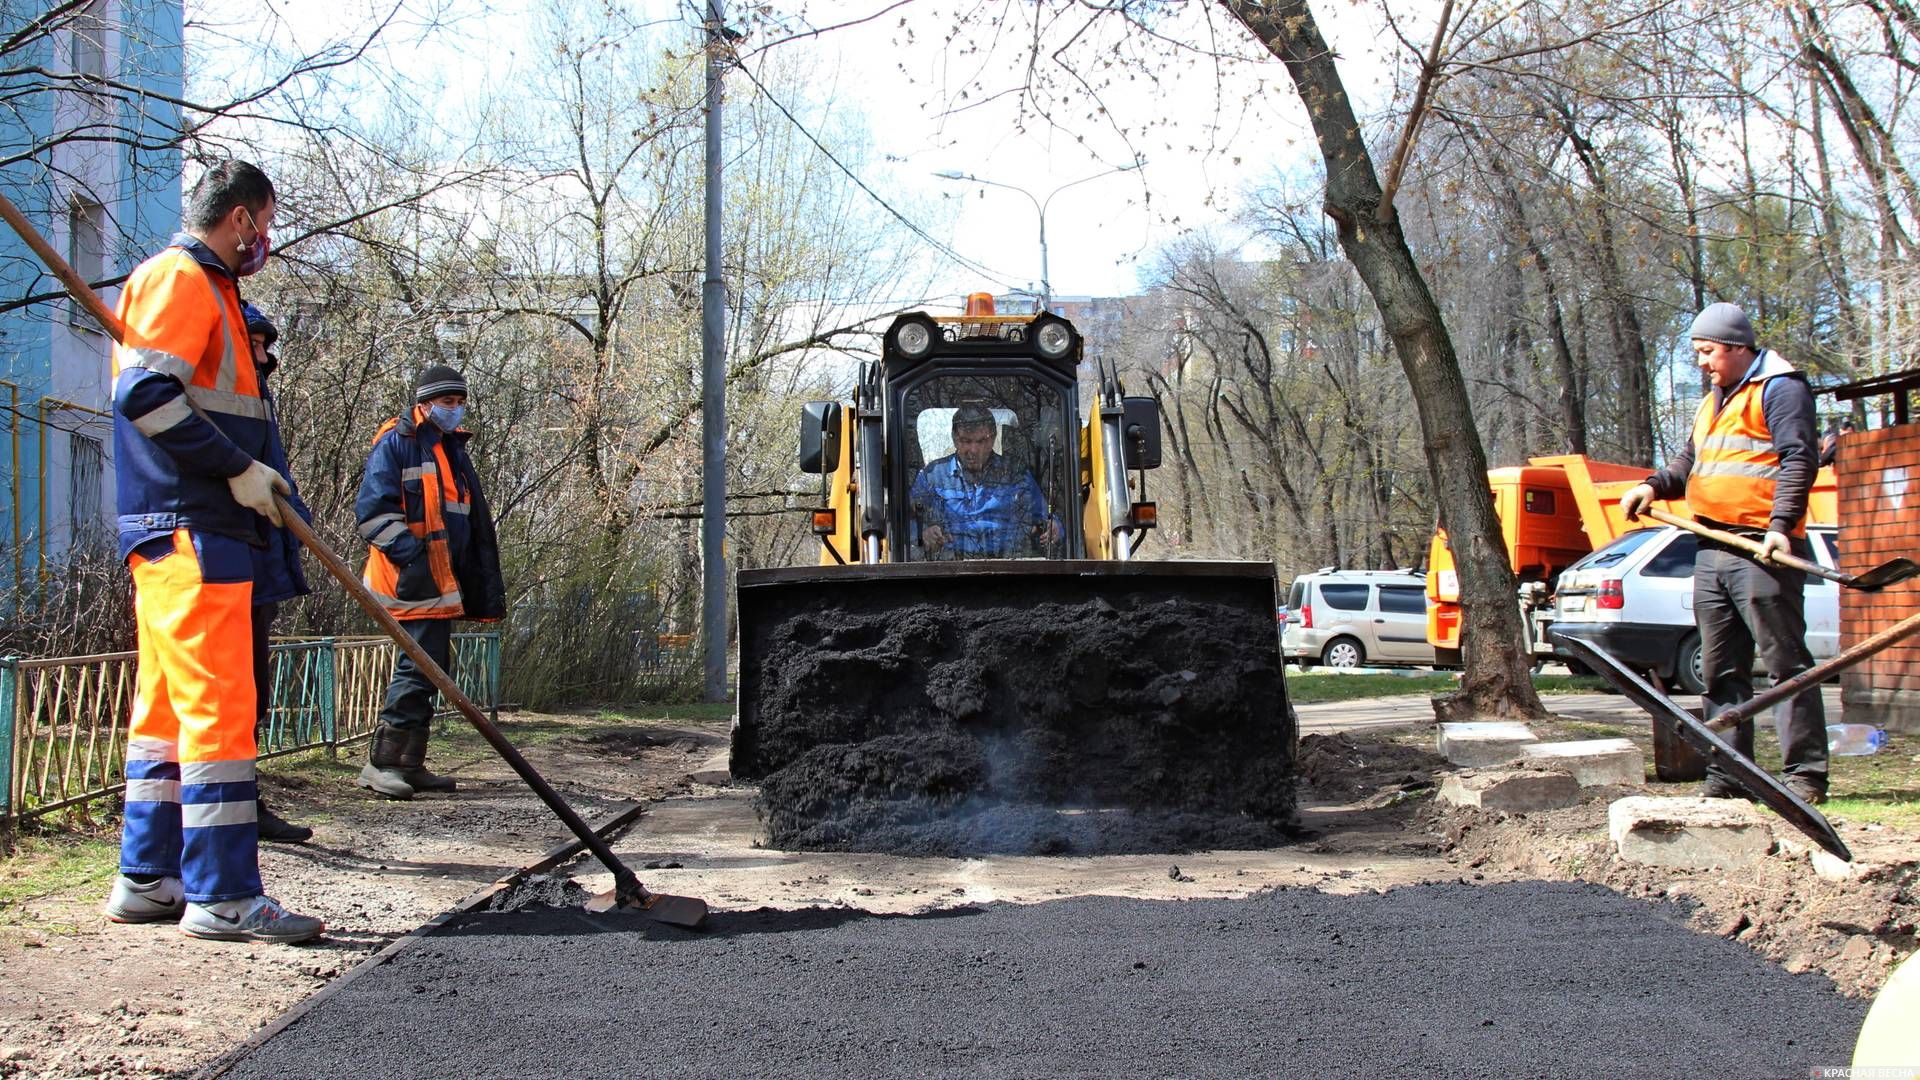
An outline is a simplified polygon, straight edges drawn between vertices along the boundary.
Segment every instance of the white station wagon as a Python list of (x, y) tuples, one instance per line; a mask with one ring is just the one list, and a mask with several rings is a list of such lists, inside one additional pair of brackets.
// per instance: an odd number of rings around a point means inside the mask
[[(1693, 575), (1697, 536), (1673, 526), (1630, 531), (1572, 565), (1561, 574), (1556, 592), (1555, 619), (1548, 634), (1581, 637), (1636, 670), (1657, 674), (1671, 689), (1696, 695), (1704, 689), (1699, 640), (1693, 612)], [(1808, 574), (1804, 595), (1808, 645), (1816, 662), (1835, 655), (1839, 647), (1839, 597), (1836, 583)], [(1807, 529), (1816, 562), (1830, 568), (1837, 566), (1837, 529), (1816, 525)], [(1572, 658), (1555, 650), (1563, 661)]]

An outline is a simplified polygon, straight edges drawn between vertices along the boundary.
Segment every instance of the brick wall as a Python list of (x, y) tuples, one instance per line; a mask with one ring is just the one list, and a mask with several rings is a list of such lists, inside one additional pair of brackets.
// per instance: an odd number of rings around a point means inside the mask
[[(1920, 560), (1920, 423), (1851, 433), (1842, 440), (1835, 465), (1838, 494), (1842, 570), (1857, 574), (1898, 556)], [(1920, 635), (1882, 651), (1840, 676), (1846, 721), (1867, 722), (1904, 732), (1920, 733)], [(1840, 590), (1841, 646), (1852, 646), (1920, 610), (1920, 579), (1913, 579), (1876, 593), (1845, 589)]]

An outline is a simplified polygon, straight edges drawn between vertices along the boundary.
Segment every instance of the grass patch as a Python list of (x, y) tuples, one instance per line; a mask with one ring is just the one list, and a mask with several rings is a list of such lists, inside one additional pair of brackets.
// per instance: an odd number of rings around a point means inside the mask
[(1458, 686), (1457, 676), (1449, 673), (1435, 673), (1416, 675), (1353, 675), (1311, 672), (1286, 675), (1288, 697), (1295, 703), (1299, 704), (1415, 694), (1424, 695), (1450, 691)]
[(263, 760), (259, 765), (260, 772), (270, 776), (290, 777), (308, 781), (332, 781), (344, 776), (356, 774), (366, 758), (366, 743), (362, 741), (339, 746), (336, 758), (330, 758), (323, 746)]
[(1920, 830), (1920, 754), (1915, 754), (1913, 741), (1895, 734), (1893, 744), (1873, 755), (1849, 757), (1835, 756), (1830, 761), (1830, 801), (1820, 808), (1826, 815), (1856, 822), (1876, 823), (1908, 831)]
[[(1414, 674), (1378, 674), (1356, 675), (1317, 671), (1287, 674), (1288, 697), (1296, 703), (1340, 701), (1413, 694), (1428, 695), (1452, 691), (1458, 687), (1458, 673), (1438, 672)], [(1594, 676), (1537, 675), (1532, 678), (1537, 692), (1544, 695), (1605, 692), (1608, 688), (1604, 680)]]
[[(1895, 734), (1895, 742), (1875, 755), (1831, 757), (1829, 765), (1829, 800), (1818, 808), (1828, 819), (1840, 819), (1857, 824), (1876, 824), (1905, 832), (1920, 832), (1920, 755), (1913, 752), (1920, 744)], [(1770, 725), (1764, 721), (1757, 726), (1754, 757), (1757, 764), (1776, 777), (1782, 777), (1782, 760), (1778, 740)]]
[(1566, 720), (1550, 724), (1556, 738), (1564, 737), (1583, 740), (1625, 738), (1638, 738), (1650, 744), (1651, 739), (1646, 726), (1590, 721)]
[(727, 720), (733, 716), (735, 705), (731, 702), (703, 703), (694, 703), (641, 705), (617, 709), (601, 709), (595, 717), (611, 722), (634, 724)]
[(45, 897), (75, 893), (98, 892), (103, 899), (118, 866), (120, 845), (117, 826), (110, 831), (97, 826), (84, 832), (46, 831), (17, 835), (11, 852), (0, 859), (0, 927), (36, 926), (62, 929), (29, 916), (24, 910), (25, 903)]
[(1537, 693), (1544, 695), (1611, 692), (1609, 684), (1603, 679), (1597, 676), (1578, 676), (1537, 674), (1532, 678)]

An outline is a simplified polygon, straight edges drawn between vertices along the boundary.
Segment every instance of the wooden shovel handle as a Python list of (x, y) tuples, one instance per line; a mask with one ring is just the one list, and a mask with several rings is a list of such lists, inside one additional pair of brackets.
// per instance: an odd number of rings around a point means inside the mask
[[(1689, 519), (1649, 507), (1639, 513), (1661, 522), (1672, 525), (1736, 548), (1761, 559), (1761, 545), (1747, 537), (1710, 527)], [(1845, 583), (1848, 576), (1811, 561), (1788, 554), (1777, 554), (1762, 560), (1774, 562), (1836, 582)]]

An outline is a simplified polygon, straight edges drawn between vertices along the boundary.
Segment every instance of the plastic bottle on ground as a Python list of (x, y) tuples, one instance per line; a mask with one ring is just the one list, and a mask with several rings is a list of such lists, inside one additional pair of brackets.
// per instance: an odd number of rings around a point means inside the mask
[(1851, 723), (1828, 725), (1827, 730), (1830, 754), (1840, 756), (1860, 756), (1873, 754), (1886, 745), (1888, 737), (1885, 731), (1872, 725)]

